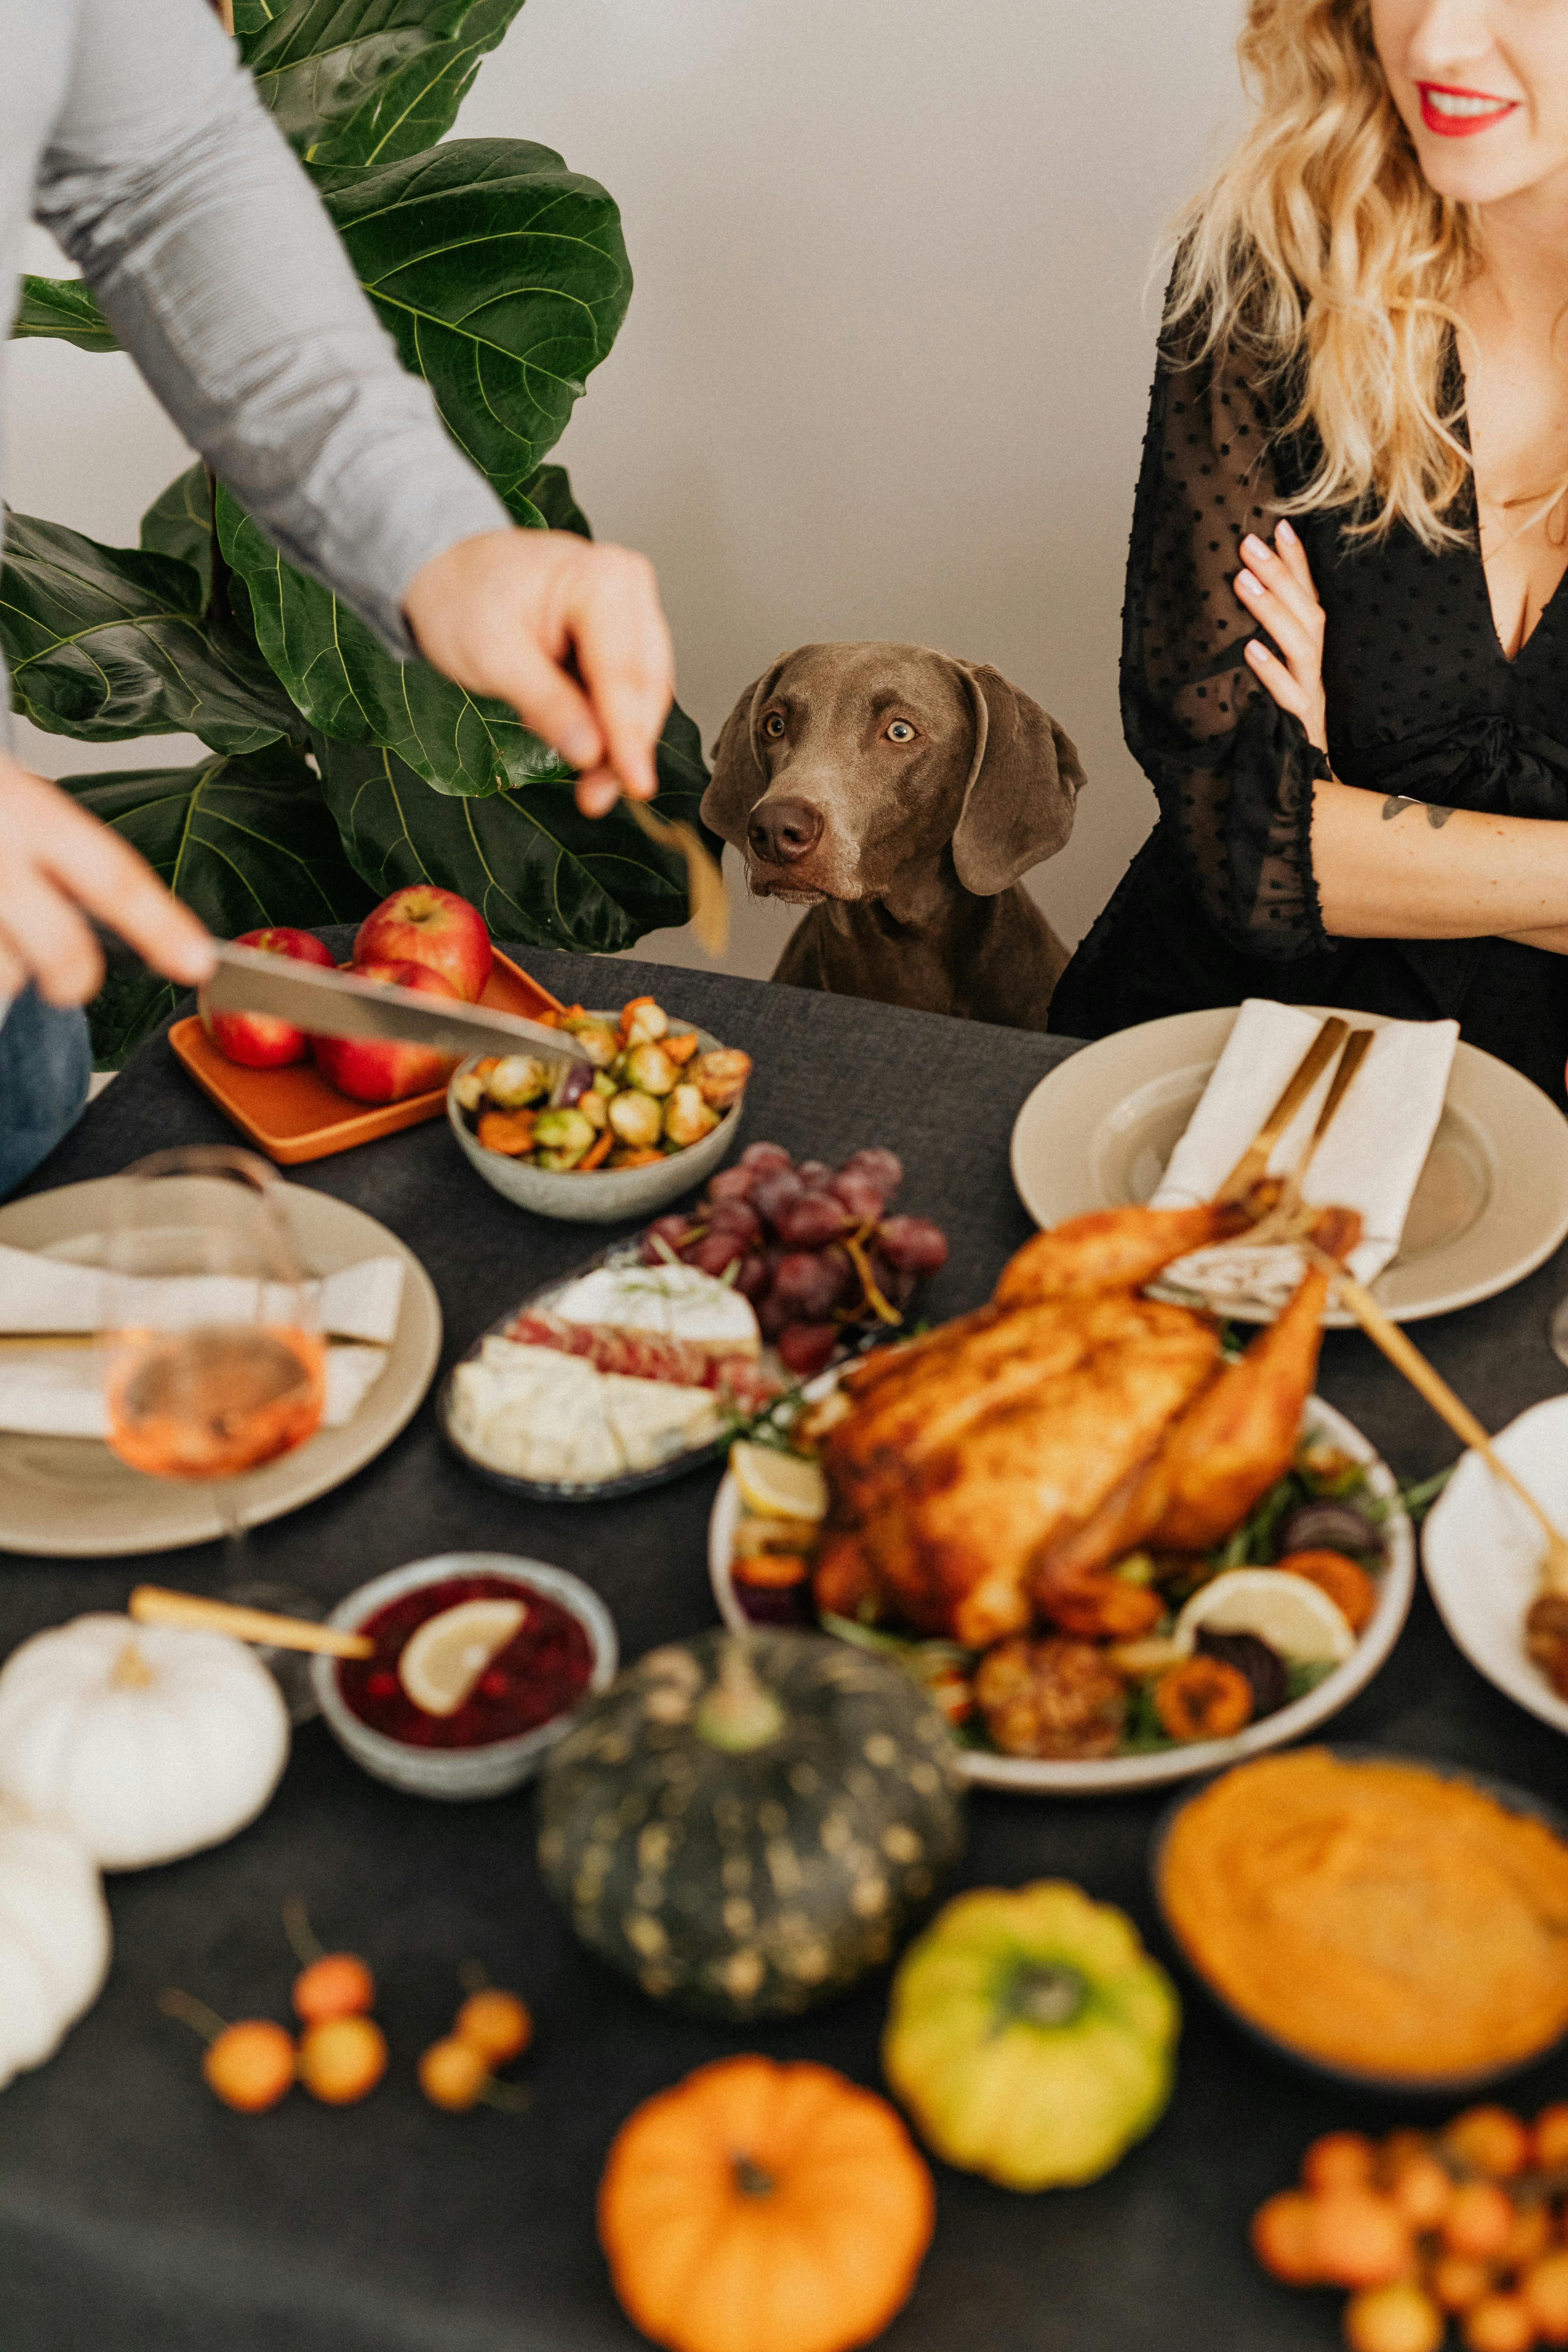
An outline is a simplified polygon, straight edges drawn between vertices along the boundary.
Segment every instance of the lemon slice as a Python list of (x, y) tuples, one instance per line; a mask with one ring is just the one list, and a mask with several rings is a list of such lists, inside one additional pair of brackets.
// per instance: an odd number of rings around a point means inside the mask
[(438, 1717), (451, 1716), (465, 1703), (481, 1675), (519, 1630), (528, 1613), (524, 1602), (503, 1599), (475, 1599), (443, 1611), (421, 1623), (404, 1648), (398, 1664), (399, 1678), (407, 1696), (424, 1712)]
[(747, 1509), (764, 1517), (817, 1521), (825, 1516), (827, 1500), (826, 1483), (817, 1463), (774, 1448), (742, 1440), (732, 1444), (728, 1461)]
[(1268, 1568), (1244, 1568), (1223, 1572), (1192, 1596), (1178, 1616), (1173, 1637), (1185, 1653), (1193, 1650), (1198, 1632), (1255, 1634), (1290, 1664), (1339, 1664), (1352, 1654), (1357, 1639), (1341, 1610), (1326, 1593), (1304, 1578)]

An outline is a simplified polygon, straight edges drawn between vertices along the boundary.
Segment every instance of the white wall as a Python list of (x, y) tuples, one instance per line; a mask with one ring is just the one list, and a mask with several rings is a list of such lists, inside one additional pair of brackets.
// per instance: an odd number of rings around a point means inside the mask
[[(778, 651), (806, 639), (885, 637), (926, 642), (993, 663), (1052, 709), (1078, 742), (1089, 779), (1072, 843), (1033, 885), (1065, 938), (1080, 937), (1149, 826), (1153, 801), (1121, 743), (1115, 678), (1121, 576), (1152, 349), (1148, 267), (1161, 228), (1238, 115), (1231, 0), (530, 0), (501, 51), (485, 64), (458, 130), (542, 140), (611, 189), (621, 207), (637, 284), (627, 322), (558, 450), (598, 534), (640, 545), (656, 558), (677, 639), (682, 698), (710, 743), (736, 696)], [(123, 360), (29, 343), (14, 347), (8, 462), (12, 501), (107, 538), (133, 539), (139, 512), (184, 461), (178, 439)], [(184, 758), (184, 739), (99, 750), (24, 731), (23, 753), (49, 772)], [(795, 915), (764, 906), (741, 906), (731, 966), (765, 974)], [(662, 933), (643, 950), (700, 962), (684, 933)]]

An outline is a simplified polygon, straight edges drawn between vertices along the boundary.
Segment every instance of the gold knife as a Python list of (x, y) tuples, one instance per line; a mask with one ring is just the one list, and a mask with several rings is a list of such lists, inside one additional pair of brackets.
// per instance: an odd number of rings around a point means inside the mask
[(1337, 1016), (1328, 1016), (1249, 1146), (1213, 1197), (1216, 1204), (1243, 1202), (1257, 1182), (1265, 1175), (1271, 1150), (1350, 1033), (1350, 1024)]
[(215, 943), (218, 967), (199, 995), (203, 1011), (264, 1013), (285, 1020), (310, 1033), (374, 1040), (415, 1043), (452, 1056), (527, 1054), (564, 1067), (591, 1067), (572, 1035), (526, 1018), (323, 968), (287, 957), (222, 941)]

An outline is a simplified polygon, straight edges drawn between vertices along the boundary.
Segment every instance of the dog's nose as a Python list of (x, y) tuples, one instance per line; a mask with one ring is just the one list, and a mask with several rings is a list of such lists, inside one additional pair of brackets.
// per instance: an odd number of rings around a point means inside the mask
[(786, 865), (801, 860), (817, 845), (825, 827), (821, 813), (805, 801), (785, 798), (771, 803), (764, 802), (752, 814), (748, 827), (748, 839), (753, 854), (764, 864)]

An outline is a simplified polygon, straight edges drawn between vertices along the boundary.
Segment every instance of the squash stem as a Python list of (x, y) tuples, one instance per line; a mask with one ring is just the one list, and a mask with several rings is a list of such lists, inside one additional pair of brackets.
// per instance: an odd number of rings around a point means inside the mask
[(743, 2154), (736, 2154), (731, 2159), (736, 2187), (743, 2196), (752, 2199), (760, 2199), (772, 2193), (776, 2184), (773, 2176), (751, 2158)]
[(743, 1754), (766, 1746), (778, 1738), (786, 1722), (784, 1709), (760, 1682), (752, 1663), (749, 1642), (741, 1636), (726, 1641), (720, 1657), (718, 1679), (701, 1702), (695, 1723), (699, 1734), (711, 1745), (730, 1753)]

